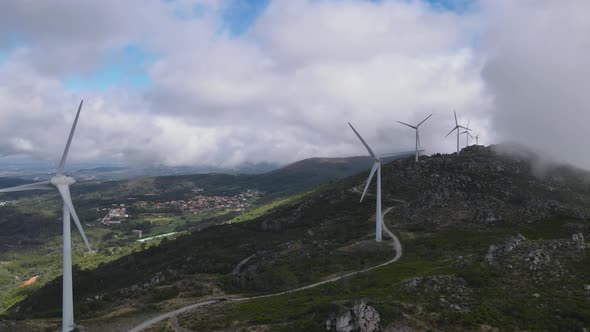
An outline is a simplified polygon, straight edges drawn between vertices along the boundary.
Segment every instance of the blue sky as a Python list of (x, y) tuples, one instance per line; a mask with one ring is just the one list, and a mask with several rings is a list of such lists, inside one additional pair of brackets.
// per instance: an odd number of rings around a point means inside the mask
[(65, 88), (72, 91), (92, 89), (95, 90), (104, 90), (114, 86), (120, 85), (141, 88), (149, 86), (151, 81), (146, 71), (146, 67), (157, 58), (155, 55), (151, 54), (139, 45), (127, 45), (127, 46), (110, 54), (107, 59), (90, 73), (85, 75), (72, 75), (66, 78), (63, 82)]
[[(149, 87), (152, 83), (146, 69), (149, 64), (157, 60), (157, 56), (148, 52), (140, 45), (128, 45), (122, 49), (116, 50), (101, 64), (91, 73), (75, 75), (66, 78), (63, 83), (65, 88), (72, 91), (92, 89), (97, 90), (104, 90), (116, 86), (125, 86), (139, 88)], [(235, 0), (222, 12), (223, 25), (219, 31), (228, 31), (232, 37), (237, 38), (248, 30), (270, 2), (270, 0), (247, 0), (243, 1)], [(193, 6), (193, 17), (197, 17), (203, 14), (204, 8), (200, 6)], [(174, 13), (180, 19), (191, 19), (180, 13)], [(2, 59), (2, 53), (0, 53), (0, 62)]]
[[(152, 83), (147, 72), (148, 66), (159, 58), (155, 55), (151, 54), (140, 45), (128, 45), (123, 48), (112, 51), (107, 58), (90, 73), (71, 75), (63, 80), (63, 84), (66, 89), (71, 91), (84, 90), (104, 90), (118, 86), (141, 88), (149, 87)], [(248, 30), (268, 5), (271, 0), (232, 0), (229, 5), (223, 11), (221, 15), (223, 24), (220, 28), (220, 32), (227, 32), (234, 38), (238, 38)], [(437, 10), (446, 10), (461, 13), (468, 11), (472, 8), (473, 0), (424, 0)], [(192, 17), (203, 15), (206, 9), (200, 6), (194, 6)], [(181, 13), (176, 13), (177, 19), (191, 19)], [(0, 52), (0, 61), (5, 57), (5, 53)], [(381, 2), (383, 0), (358, 0), (363, 1)]]
[[(90, 73), (81, 73), (69, 76), (63, 79), (63, 84), (66, 89), (71, 91), (84, 90), (105, 90), (112, 87), (121, 86), (136, 88), (145, 88), (150, 86), (152, 82), (147, 72), (148, 66), (159, 58), (155, 55), (151, 54), (140, 45), (128, 45), (120, 49), (114, 50)], [(234, 38), (238, 38), (249, 30), (258, 17), (269, 4), (271, 0), (232, 0), (221, 14), (223, 24), (220, 28), (220, 32), (227, 32)], [(474, 0), (417, 0), (427, 2), (437, 10), (456, 12), (462, 14), (474, 9)], [(203, 6), (193, 6), (192, 17), (197, 17), (204, 14), (206, 10)], [(10, 50), (0, 50), (0, 63), (6, 59)], [(176, 13), (177, 19), (191, 19), (180, 13)], [(357, 0), (362, 1), (381, 2), (384, 0)], [(477, 40), (475, 36), (471, 46), (474, 46)]]

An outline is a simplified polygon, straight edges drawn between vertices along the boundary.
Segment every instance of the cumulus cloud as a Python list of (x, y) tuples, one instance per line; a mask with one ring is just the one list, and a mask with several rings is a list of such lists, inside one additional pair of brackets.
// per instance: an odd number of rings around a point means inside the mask
[[(472, 126), (482, 131), (482, 143), (506, 139), (558, 151), (558, 143), (540, 134), (561, 119), (546, 120), (558, 106), (565, 118), (585, 119), (586, 114), (580, 113), (589, 100), (582, 90), (588, 82), (588, 68), (579, 65), (588, 54), (588, 23), (583, 16), (584, 0), (561, 5), (553, 2), (483, 2), (473, 10), (460, 13), (434, 8), (424, 1), (385, 0), (380, 2), (313, 0), (272, 1), (243, 35), (231, 35), (223, 21), (223, 12), (232, 6), (233, 0), (120, 1), (76, 1), (60, 0), (49, 3), (26, 1), (3, 1), (0, 5), (0, 47), (8, 56), (0, 62), (0, 129), (3, 134), (0, 155), (25, 155), (50, 161), (59, 157), (79, 99), (85, 97), (86, 103), (70, 158), (80, 161), (155, 162), (170, 165), (199, 165), (234, 166), (244, 162), (289, 162), (312, 156), (364, 155), (365, 151), (345, 123), (350, 120), (376, 150), (387, 152), (412, 148), (414, 135), (394, 121), (417, 122), (431, 113), (435, 114), (422, 131), (422, 144), (431, 152), (451, 152), (455, 147), (453, 139), (442, 140), (453, 124), (452, 109), (457, 109), (461, 123), (471, 119)], [(62, 82), (67, 75), (88, 73), (100, 67), (110, 53), (127, 45), (139, 45), (157, 56), (146, 67), (152, 84), (143, 90), (118, 85), (106, 90), (68, 91)], [(581, 136), (583, 121), (572, 123)], [(568, 161), (584, 164), (582, 157)]]

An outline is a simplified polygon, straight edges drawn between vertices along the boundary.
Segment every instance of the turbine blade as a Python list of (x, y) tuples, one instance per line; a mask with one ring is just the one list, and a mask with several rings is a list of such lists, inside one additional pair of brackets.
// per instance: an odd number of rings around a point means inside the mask
[(466, 128), (469, 128), (470, 122), (470, 120), (469, 120)]
[(406, 123), (400, 121), (396, 121), (399, 123), (407, 126), (411, 128), (416, 129), (416, 127)]
[(458, 126), (458, 122), (456, 112), (454, 109), (454, 115), (456, 126)]
[(51, 186), (49, 181), (43, 181), (45, 182), (41, 182), (35, 183), (22, 185), (13, 187), (0, 189), (0, 193), (13, 192), (23, 191), (34, 190), (50, 190), (55, 188)]
[(76, 128), (80, 113), (83, 104), (83, 100), (81, 100), (75, 119), (70, 132), (66, 146), (59, 165), (57, 173), (58, 175), (63, 173), (63, 172), (70, 147), (73, 136)]
[(360, 140), (366, 148), (371, 156), (375, 159), (377, 159), (374, 153), (369, 146), (361, 136), (356, 130), (350, 123), (350, 122), (348, 123), (351, 128), (355, 133)]
[(459, 126), (457, 126), (453, 128), (445, 137), (445, 138), (449, 136), (453, 131), (458, 130)]
[(64, 185), (58, 185), (57, 187), (62, 198), (64, 202), (68, 208), (69, 212), (72, 216), (79, 231), (88, 250), (91, 251), (91, 249), (87, 238), (76, 212), (72, 202), (70, 193), (68, 185), (62, 184)]
[(475, 139), (475, 137), (468, 132), (466, 131), (465, 133), (469, 135), (472, 139)]
[(429, 116), (419, 123), (416, 127), (418, 127), (430, 118), (433, 114), (430, 114)]
[(458, 127), (467, 130), (465, 131), (470, 131), (472, 130), (466, 127), (462, 126), (459, 125)]
[(367, 191), (371, 182), (372, 178), (380, 164), (377, 160), (373, 165), (370, 173), (368, 178), (363, 192), (361, 197), (360, 202), (362, 202)]

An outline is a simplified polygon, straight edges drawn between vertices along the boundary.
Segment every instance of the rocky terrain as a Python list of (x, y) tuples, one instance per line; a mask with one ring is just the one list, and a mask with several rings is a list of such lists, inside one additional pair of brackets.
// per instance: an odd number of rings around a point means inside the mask
[[(502, 155), (493, 147), (471, 146), (462, 150), (460, 156), (435, 154), (416, 164), (408, 160), (390, 164), (386, 171), (392, 174), (385, 182), (390, 190), (394, 191), (398, 188), (406, 191), (411, 203), (400, 212), (407, 222), (435, 227), (451, 227), (458, 224), (464, 227), (487, 225), (501, 223), (520, 223), (546, 219), (551, 216), (569, 217), (577, 219), (586, 219), (588, 214), (585, 209), (590, 181), (587, 174), (565, 167), (548, 168), (544, 174), (536, 174), (533, 156)], [(578, 183), (572, 187), (572, 181), (581, 181), (586, 183)]]

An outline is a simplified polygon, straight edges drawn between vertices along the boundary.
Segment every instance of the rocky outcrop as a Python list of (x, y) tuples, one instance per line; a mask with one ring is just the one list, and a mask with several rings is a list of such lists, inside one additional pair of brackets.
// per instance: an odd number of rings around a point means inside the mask
[(350, 309), (342, 313), (336, 317), (331, 317), (326, 320), (325, 325), (327, 331), (348, 332), (368, 332), (377, 331), (381, 328), (380, 323), (381, 319), (379, 314), (376, 309), (371, 306), (367, 305), (364, 301), (360, 301)]
[(572, 240), (573, 240), (576, 246), (576, 249), (585, 249), (585, 247), (584, 236), (581, 234), (583, 233), (574, 233), (572, 236)]
[(419, 295), (422, 299), (430, 298), (438, 303), (441, 308), (453, 311), (469, 311), (473, 303), (472, 297), (473, 293), (472, 289), (468, 286), (466, 280), (454, 275), (436, 275), (432, 276), (411, 278), (403, 282), (401, 287), (403, 291), (415, 295)]
[(518, 234), (514, 237), (510, 237), (504, 244), (498, 245), (491, 245), (484, 259), (485, 263), (492, 264), (497, 256), (513, 251), (520, 243), (527, 239), (523, 235)]
[[(499, 223), (515, 223), (532, 222), (558, 216), (582, 220), (587, 218), (584, 208), (584, 197), (571, 185), (573, 176), (567, 172), (560, 179), (558, 170), (548, 171), (545, 175), (536, 174), (530, 160), (497, 153), (493, 147), (471, 146), (462, 150), (460, 155), (445, 155), (437, 154), (423, 158), (422, 162), (416, 163), (409, 159), (385, 165), (386, 172), (396, 175), (394, 188), (406, 187), (419, 189), (419, 196), (406, 206), (399, 208), (398, 212), (403, 220), (416, 224), (427, 224), (431, 227), (455, 227), (459, 225), (466, 227), (490, 226)], [(383, 187), (387, 188), (392, 180), (385, 178)]]
[(537, 265), (544, 262), (549, 262), (551, 257), (547, 254), (541, 249), (530, 251), (527, 258), (525, 258), (525, 261), (530, 262), (536, 265)]

